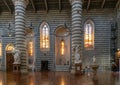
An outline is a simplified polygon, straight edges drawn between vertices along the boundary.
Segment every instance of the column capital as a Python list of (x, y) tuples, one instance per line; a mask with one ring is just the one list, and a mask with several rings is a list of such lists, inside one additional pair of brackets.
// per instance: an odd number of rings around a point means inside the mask
[(70, 4), (72, 4), (72, 2), (76, 1), (80, 1), (84, 2), (84, 0), (69, 0)]
[(15, 3), (23, 3), (27, 6), (29, 2), (29, 0), (12, 0), (12, 1), (15, 6)]

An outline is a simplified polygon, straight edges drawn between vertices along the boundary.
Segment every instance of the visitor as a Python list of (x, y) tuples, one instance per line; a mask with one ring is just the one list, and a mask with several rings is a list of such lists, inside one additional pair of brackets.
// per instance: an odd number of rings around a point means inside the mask
[(116, 73), (118, 70), (118, 68), (115, 62), (113, 62), (112, 65), (112, 69), (113, 73), (111, 74), (116, 75)]
[(90, 66), (88, 64), (85, 68), (85, 72), (89, 78), (90, 75)]

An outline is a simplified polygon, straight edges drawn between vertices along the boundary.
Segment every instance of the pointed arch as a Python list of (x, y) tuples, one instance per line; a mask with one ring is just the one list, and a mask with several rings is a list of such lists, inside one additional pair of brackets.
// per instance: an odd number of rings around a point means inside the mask
[(90, 50), (90, 49), (94, 49), (94, 32), (95, 28), (94, 23), (92, 19), (90, 19), (86, 20), (86, 22), (84, 24), (84, 48)]
[(10, 44), (7, 44), (5, 50), (8, 52), (10, 52), (14, 50), (14, 45), (12, 43), (8, 43)]
[(58, 70), (57, 67), (58, 69), (60, 65), (64, 68), (65, 65), (70, 65), (70, 36), (69, 32), (70, 32), (69, 28), (65, 28), (65, 26), (63, 25), (58, 26), (55, 30), (55, 60), (56, 64), (55, 62), (56, 68), (56, 70)]
[(44, 23), (43, 21), (40, 27), (40, 47), (41, 51), (49, 51), (50, 47), (50, 34), (49, 36), (50, 32), (50, 29), (48, 23), (47, 24), (44, 20)]

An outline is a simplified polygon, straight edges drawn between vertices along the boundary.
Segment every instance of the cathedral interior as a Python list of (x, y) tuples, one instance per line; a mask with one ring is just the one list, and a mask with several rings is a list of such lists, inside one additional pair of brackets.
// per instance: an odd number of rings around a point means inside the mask
[(120, 85), (120, 0), (0, 0), (0, 85), (74, 85), (76, 82), (76, 85)]

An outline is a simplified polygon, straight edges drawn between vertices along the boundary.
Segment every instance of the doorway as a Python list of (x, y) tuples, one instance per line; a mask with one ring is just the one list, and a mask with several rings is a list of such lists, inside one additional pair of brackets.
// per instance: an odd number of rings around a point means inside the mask
[(43, 60), (42, 62), (41, 60), (41, 71), (48, 71), (48, 61), (47, 60)]
[(6, 71), (10, 71), (8, 72), (13, 71), (13, 67), (14, 59), (13, 51), (14, 49), (14, 45), (11, 43), (9, 43), (6, 47)]
[(6, 61), (7, 71), (13, 71), (13, 67), (14, 57), (12, 53), (6, 53)]

